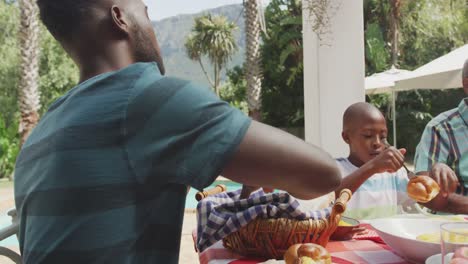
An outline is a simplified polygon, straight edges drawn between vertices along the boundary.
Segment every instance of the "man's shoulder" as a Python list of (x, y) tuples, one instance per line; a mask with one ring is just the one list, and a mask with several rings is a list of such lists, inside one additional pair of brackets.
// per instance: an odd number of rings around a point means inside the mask
[(138, 64), (134, 66), (139, 69), (140, 73), (139, 77), (136, 81), (134, 86), (137, 88), (151, 88), (158, 87), (162, 86), (170, 88), (176, 86), (186, 85), (191, 82), (186, 80), (174, 77), (172, 77), (160, 74), (160, 73), (155, 63), (146, 63), (142, 64)]
[(169, 94), (183, 93), (184, 96), (193, 96), (198, 94), (202, 94), (209, 97), (210, 94), (215, 95), (208, 87), (201, 86), (191, 81), (185, 79), (172, 76), (163, 76), (159, 74), (155, 74), (154, 70), (150, 67), (145, 70), (141, 75), (139, 79), (135, 82), (134, 87), (134, 98), (140, 96), (148, 97), (161, 96), (166, 96)]
[(460, 115), (457, 107), (453, 109), (449, 110), (442, 113), (437, 116), (430, 121), (427, 125), (428, 128), (437, 128), (443, 126), (445, 123), (450, 122), (455, 118), (456, 118)]

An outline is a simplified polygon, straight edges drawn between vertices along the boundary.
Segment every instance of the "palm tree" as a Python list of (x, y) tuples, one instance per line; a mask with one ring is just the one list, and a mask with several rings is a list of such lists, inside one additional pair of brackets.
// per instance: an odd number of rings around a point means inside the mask
[[(218, 96), (221, 78), (221, 72), (233, 55), (237, 50), (237, 46), (233, 32), (237, 28), (235, 24), (231, 22), (224, 16), (213, 16), (208, 14), (199, 17), (195, 19), (195, 23), (191, 33), (186, 40), (185, 45), (186, 51), (188, 56), (191, 60), (198, 61), (206, 77)], [(202, 56), (207, 56), (213, 67), (214, 75), (212, 80), (207, 72), (202, 60)]]
[[(245, 23), (246, 41), (246, 60), (244, 65), (246, 78), (246, 86), (247, 100), (249, 112), (249, 116), (253, 119), (259, 121), (261, 120), (261, 97), (262, 73), (260, 64), (261, 60), (260, 47), (260, 19), (258, 7), (258, 0), (244, 0)], [(243, 185), (241, 194), (241, 198), (247, 198), (255, 190), (259, 188), (256, 186)]]
[(261, 119), (260, 107), (261, 109), (261, 98), (262, 74), (260, 64), (260, 24), (258, 8), (258, 0), (245, 0), (244, 3), (245, 12), (246, 42), (246, 55), (245, 70), (247, 86), (247, 99), (249, 111), (249, 116), (258, 121)]
[(399, 26), (400, 18), (401, 0), (390, 0), (391, 12), (390, 20), (391, 26), (390, 34), (391, 33), (392, 60), (392, 64), (393, 66), (397, 66), (398, 62), (398, 58), (399, 48), (398, 44), (399, 42)]
[(40, 98), (40, 94), (38, 86), (39, 72), (39, 34), (40, 30), (38, 16), (38, 7), (35, 0), (19, 0), (20, 12), (20, 27), (19, 38), (21, 54), (20, 75), (20, 79), (18, 89), (18, 96), (20, 113), (21, 115), (19, 127), (20, 139), (20, 144), (23, 144), (39, 120)]

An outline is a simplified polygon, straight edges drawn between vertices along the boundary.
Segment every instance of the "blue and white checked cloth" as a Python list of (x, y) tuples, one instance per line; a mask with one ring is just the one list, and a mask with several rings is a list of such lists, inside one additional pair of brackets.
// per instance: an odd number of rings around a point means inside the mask
[(259, 191), (252, 193), (249, 198), (240, 200), (240, 196), (241, 190), (230, 192), (225, 192), (207, 197), (199, 202), (197, 208), (197, 218), (198, 222), (197, 233), (197, 248), (201, 252), (207, 248), (228, 235), (237, 231), (258, 217), (265, 218), (289, 218), (298, 220), (313, 219), (323, 219), (329, 216), (332, 208), (330, 207), (321, 210), (317, 210), (306, 212), (301, 211), (299, 202), (292, 196), (285, 192), (277, 193), (271, 193), (265, 194), (261, 188)]

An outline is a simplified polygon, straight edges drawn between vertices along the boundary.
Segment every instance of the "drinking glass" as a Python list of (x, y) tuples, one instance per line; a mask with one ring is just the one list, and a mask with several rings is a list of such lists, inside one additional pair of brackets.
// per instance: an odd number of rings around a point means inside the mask
[(468, 222), (457, 222), (453, 223), (445, 223), (441, 225), (441, 246), (442, 264), (451, 264), (468, 263)]

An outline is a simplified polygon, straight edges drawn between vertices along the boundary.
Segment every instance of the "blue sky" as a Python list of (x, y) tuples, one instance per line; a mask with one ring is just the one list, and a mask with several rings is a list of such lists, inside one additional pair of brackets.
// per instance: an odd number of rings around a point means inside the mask
[[(148, 7), (149, 11), (150, 18), (153, 20), (158, 20), (172, 16), (180, 14), (189, 14), (198, 12), (207, 9), (218, 7), (223, 5), (234, 4), (242, 3), (242, 0), (144, 0), (144, 1)], [(263, 3), (267, 4), (269, 0), (262, 0)]]

